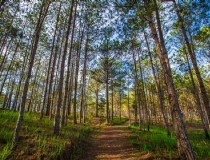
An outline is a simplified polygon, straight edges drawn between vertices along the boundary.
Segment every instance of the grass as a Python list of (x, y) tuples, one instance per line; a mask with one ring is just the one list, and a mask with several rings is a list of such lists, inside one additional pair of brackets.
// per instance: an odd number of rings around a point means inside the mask
[(128, 119), (126, 117), (122, 117), (121, 119), (118, 117), (113, 117), (113, 122), (112, 120), (111, 125), (120, 125), (125, 123)]
[[(130, 127), (128, 127), (131, 132), (134, 133), (130, 136), (132, 145), (141, 150), (153, 153), (158, 156), (160, 157), (164, 157), (169, 159), (173, 159), (178, 157), (178, 155), (175, 136), (173, 134), (169, 136), (167, 134), (164, 128), (157, 126), (152, 125), (149, 132), (147, 131), (140, 131), (138, 127), (137, 128), (138, 124), (134, 124)], [(206, 139), (205, 140), (204, 134), (202, 130), (189, 130), (188, 133), (190, 140), (192, 146), (195, 154), (196, 158), (201, 160), (210, 159), (210, 141)]]
[(189, 134), (190, 141), (192, 145), (194, 152), (196, 156), (202, 159), (206, 158), (210, 159), (210, 140), (207, 140), (204, 135), (204, 131), (202, 130), (191, 130), (190, 132), (189, 130), (188, 136)]
[[(49, 121), (47, 117), (44, 117), (41, 121), (39, 118), (39, 113), (30, 113), (26, 112), (24, 116), (24, 121), (22, 126), (20, 135), (20, 139), (16, 147), (11, 150), (11, 143), (16, 123), (18, 115), (18, 112), (8, 111), (0, 111), (0, 160), (3, 160), (8, 158), (13, 159), (17, 157), (20, 159), (43, 159), (41, 158), (48, 159), (62, 159), (63, 154), (68, 150), (68, 154), (64, 156), (70, 156), (76, 160), (82, 153), (84, 148), (79, 145), (88, 143), (89, 139), (92, 129), (89, 125), (73, 125), (69, 123), (64, 127), (60, 131), (60, 136), (53, 136), (53, 121)], [(78, 154), (78, 150), (80, 150)]]

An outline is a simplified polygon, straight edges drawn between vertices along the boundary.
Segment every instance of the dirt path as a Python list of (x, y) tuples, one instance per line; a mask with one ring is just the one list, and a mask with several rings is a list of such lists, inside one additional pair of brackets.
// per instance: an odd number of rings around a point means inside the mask
[(85, 159), (88, 160), (135, 160), (139, 159), (137, 156), (138, 151), (132, 147), (130, 143), (129, 132), (126, 128), (126, 126), (107, 126), (102, 129), (102, 130), (96, 137), (93, 141), (91, 145), (87, 156)]

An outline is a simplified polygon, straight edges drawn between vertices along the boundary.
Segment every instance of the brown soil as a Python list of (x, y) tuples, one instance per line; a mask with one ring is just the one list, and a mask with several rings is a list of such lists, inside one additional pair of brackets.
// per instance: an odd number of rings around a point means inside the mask
[(146, 159), (150, 159), (152, 155), (148, 155), (148, 153), (144, 153), (140, 155), (139, 151), (131, 146), (129, 135), (131, 135), (130, 134), (128, 130), (127, 131), (126, 126), (105, 126), (101, 131), (93, 140), (93, 141), (89, 149), (87, 157), (85, 157), (85, 160), (129, 160)]

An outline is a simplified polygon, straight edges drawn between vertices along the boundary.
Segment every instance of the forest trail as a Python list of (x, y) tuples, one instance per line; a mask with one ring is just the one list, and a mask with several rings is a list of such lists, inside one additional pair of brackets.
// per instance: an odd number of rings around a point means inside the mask
[(132, 147), (129, 136), (130, 134), (125, 125), (119, 125), (117, 126), (107, 126), (102, 129), (98, 135), (94, 138), (89, 150), (87, 157), (84, 159), (89, 160), (135, 160), (140, 159), (137, 156), (138, 150)]

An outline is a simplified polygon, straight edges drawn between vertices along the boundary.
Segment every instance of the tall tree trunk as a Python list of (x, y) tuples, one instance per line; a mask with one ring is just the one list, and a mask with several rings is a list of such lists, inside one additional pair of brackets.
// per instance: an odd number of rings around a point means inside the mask
[(139, 61), (138, 59), (139, 63), (140, 74), (142, 86), (142, 95), (143, 103), (145, 107), (145, 120), (147, 124), (147, 128), (149, 132), (150, 126), (149, 116), (148, 107), (147, 100), (146, 99), (145, 86), (143, 74), (142, 68), (141, 64), (142, 66), (141, 61), (141, 57), (139, 55), (139, 51), (138, 53), (138, 57)]
[(139, 126), (141, 130), (141, 125), (143, 121), (141, 114), (141, 107), (140, 103), (141, 105), (140, 92), (140, 87), (138, 79), (137, 70), (137, 66), (135, 57), (134, 52), (133, 50), (133, 55), (134, 67), (135, 81), (135, 85), (136, 83), (135, 87), (137, 92), (136, 93), (137, 98), (137, 102), (139, 113)]
[(98, 88), (98, 84), (96, 84), (97, 86), (95, 93), (96, 97), (96, 117), (99, 117), (98, 112), (98, 103), (99, 105), (98, 96), (99, 92)]
[(120, 120), (121, 122), (122, 116), (122, 94), (120, 92), (120, 99), (119, 97), (120, 106), (120, 110), (119, 114)]
[(205, 134), (206, 138), (210, 139), (209, 138), (209, 133), (208, 135), (209, 126), (208, 117), (206, 117), (205, 112), (203, 109), (203, 106), (202, 108), (199, 96), (195, 82), (193, 76), (190, 65), (188, 56), (184, 45), (184, 48), (183, 48), (186, 59), (187, 64), (190, 77), (193, 89), (192, 90), (193, 94), (195, 98), (196, 102), (200, 115), (203, 125), (203, 127)]
[[(61, 67), (60, 63), (61, 61), (62, 53), (62, 49), (61, 47), (59, 48), (58, 46), (59, 50), (58, 48), (59, 52), (58, 50), (59, 54), (58, 59), (56, 63), (55, 81), (54, 82), (52, 90), (52, 95), (51, 95), (52, 97), (49, 104), (50, 106), (50, 114), (49, 119), (52, 119), (53, 110), (54, 108), (54, 113), (55, 115), (56, 106), (57, 108), (58, 95), (57, 91), (59, 82), (59, 73), (60, 73), (59, 71)], [(65, 32), (61, 41), (61, 45), (60, 46), (63, 46), (63, 41), (65, 38)]]
[(85, 46), (84, 61), (83, 72), (82, 87), (82, 91), (81, 96), (82, 96), (81, 100), (80, 113), (80, 124), (82, 120), (83, 117), (83, 122), (85, 122), (85, 116), (84, 118), (85, 112), (85, 103), (82, 101), (85, 101), (85, 98), (83, 98), (87, 96), (85, 95), (86, 91), (85, 93), (86, 87), (86, 80), (87, 68), (88, 52), (88, 37), (89, 39), (88, 35), (88, 31), (87, 29), (87, 34)]
[[(66, 110), (68, 95), (69, 87), (70, 71), (71, 62), (72, 56), (72, 47), (74, 39), (74, 35), (75, 25), (76, 19), (77, 5), (75, 8), (74, 18), (72, 30), (71, 37), (71, 39), (69, 53), (67, 67), (67, 74), (65, 82), (65, 91), (64, 95), (63, 108), (62, 113), (61, 126), (63, 126), (65, 124), (66, 120)], [(72, 7), (70, 12), (72, 18), (73, 8), (74, 7)], [(72, 6), (73, 6), (73, 0), (72, 2)], [(71, 27), (71, 23), (70, 21), (70, 25)]]
[(152, 57), (149, 45), (145, 31), (144, 29), (144, 35), (147, 47), (149, 57), (150, 61), (150, 63), (152, 70), (153, 77), (155, 81), (156, 93), (157, 91), (159, 105), (161, 110), (161, 114), (162, 113), (165, 126), (166, 130), (168, 135), (170, 135), (170, 129), (168, 121), (167, 112), (166, 112), (164, 104), (162, 95), (161, 90), (161, 88), (158, 82), (155, 71), (155, 67), (154, 66)]
[[(57, 31), (58, 27), (59, 20), (61, 7), (61, 1), (60, 3), (57, 16), (56, 21), (56, 22), (53, 38), (52, 44), (50, 57), (48, 67), (46, 80), (44, 95), (43, 102), (42, 106), (43, 104), (40, 114), (40, 118), (41, 120), (43, 116), (43, 112), (46, 104), (46, 100), (50, 98), (48, 97), (51, 95), (47, 94), (50, 92), (47, 90), (51, 89), (48, 87), (50, 87), (49, 82), (50, 84), (49, 79), (51, 74), (50, 73), (54, 72), (50, 69), (53, 69), (52, 63), (53, 57), (53, 53), (56, 54), (58, 53), (54, 53), (55, 44), (56, 36)], [(46, 112), (46, 116), (48, 116), (50, 111), (50, 106), (47, 105)]]
[(179, 23), (181, 28), (188, 51), (189, 54), (193, 65), (199, 86), (199, 88), (202, 100), (206, 110), (208, 117), (209, 122), (210, 120), (210, 106), (207, 94), (202, 78), (197, 64), (196, 57), (196, 56), (191, 47), (190, 44), (189, 40), (187, 36), (186, 30), (184, 25), (184, 21), (181, 15), (178, 7), (175, 0), (173, 0), (174, 7), (177, 14)]
[[(52, 117), (53, 104), (51, 102), (53, 101), (53, 97), (54, 93), (52, 93), (53, 89), (53, 83), (55, 71), (57, 76), (56, 67), (56, 61), (59, 64), (60, 64), (61, 50), (59, 46), (61, 33), (61, 29), (60, 28), (59, 33), (57, 39), (57, 40), (55, 48), (55, 52), (54, 54), (52, 67), (50, 75), (49, 86), (48, 94), (47, 105), (47, 109), (49, 109), (49, 119), (53, 118)], [(40, 119), (42, 118), (43, 114), (43, 107), (40, 115)], [(59, 70), (59, 65), (58, 65), (57, 69)], [(62, 43), (61, 41), (61, 45), (62, 47)], [(55, 85), (54, 86), (55, 88)]]
[[(127, 96), (127, 105), (128, 105), (128, 118), (129, 118), (129, 126), (131, 126), (131, 110), (130, 110), (130, 88), (129, 88), (129, 77), (128, 77), (128, 94), (127, 94), (128, 96)], [(128, 75), (129, 76), (129, 75)]]
[[(76, 56), (75, 76), (74, 83), (75, 83), (74, 85), (75, 89), (74, 93), (74, 97), (73, 110), (74, 124), (77, 124), (77, 100), (78, 84), (78, 77), (80, 65), (80, 53), (81, 55), (80, 48), (80, 43), (77, 47)], [(78, 42), (80, 39), (80, 32), (79, 35)]]
[(37, 80), (38, 72), (40, 67), (40, 63), (39, 63), (36, 70), (34, 77), (34, 81), (32, 82), (34, 83), (32, 89), (31, 94), (29, 99), (30, 101), (28, 105), (28, 113), (30, 111), (33, 99), (34, 95), (35, 87), (36, 89), (35, 85)]
[(106, 71), (105, 75), (106, 73), (105, 77), (106, 75), (105, 79), (105, 83), (106, 93), (105, 91), (106, 95), (106, 123), (109, 123), (109, 61), (107, 56), (106, 55), (105, 70)]
[(32, 42), (32, 46), (30, 58), (29, 67), (27, 72), (27, 76), (26, 78), (24, 87), (23, 92), (22, 100), (19, 114), (15, 130), (13, 139), (13, 143), (16, 143), (18, 139), (20, 130), (21, 129), (21, 125), (23, 120), (25, 105), (28, 91), (29, 83), (31, 76), (33, 66), (36, 53), (36, 52), (38, 45), (40, 35), (43, 22), (47, 14), (49, 7), (49, 6), (51, 2), (49, 1), (50, 2), (43, 1), (40, 11), (38, 20), (35, 31), (34, 32), (34, 38)]
[[(2, 60), (0, 64), (0, 72), (2, 72), (3, 71), (3, 65), (4, 65), (4, 63), (6, 62), (6, 60), (9, 54), (10, 47), (12, 47), (11, 43), (12, 43), (12, 40), (10, 40), (6, 48), (5, 53)], [(10, 45), (11, 45), (11, 46)], [(3, 49), (4, 49), (4, 48)]]
[(111, 118), (113, 122), (114, 117), (113, 119), (114, 115), (114, 88), (113, 79), (112, 81), (112, 94), (111, 95), (112, 99), (111, 100), (112, 106), (111, 110), (112, 108), (112, 113)]
[[(65, 40), (64, 48), (61, 62), (60, 75), (58, 87), (58, 101), (56, 105), (55, 115), (54, 122), (54, 134), (57, 135), (59, 134), (60, 128), (60, 109), (62, 104), (63, 94), (63, 86), (64, 78), (65, 64), (67, 52), (68, 43), (70, 31), (71, 24), (72, 18), (72, 9), (74, 5), (74, 0), (72, 0), (71, 3), (71, 10), (69, 14), (68, 24), (66, 33)], [(76, 6), (77, 8), (77, 4), (76, 2)], [(76, 10), (75, 11), (76, 13)]]
[(72, 107), (72, 94), (73, 90), (74, 78), (75, 64), (72, 59), (72, 65), (71, 69), (72, 67), (71, 72), (71, 76), (69, 84), (69, 88), (68, 103), (68, 115), (71, 115), (72, 111), (71, 113)]
[(20, 90), (22, 85), (22, 81), (24, 80), (24, 73), (26, 69), (25, 70), (27, 63), (27, 62), (29, 55), (27, 52), (24, 56), (24, 60), (22, 66), (22, 68), (19, 79), (18, 87), (16, 91), (15, 97), (13, 103), (13, 107), (12, 105), (13, 110), (15, 110), (16, 112), (17, 108), (17, 102), (19, 98), (20, 94)]
[[(185, 125), (179, 105), (177, 95), (175, 89), (173, 80), (170, 66), (166, 49), (165, 50), (165, 45), (161, 39), (160, 37), (160, 43), (159, 41), (155, 25), (152, 18), (152, 14), (151, 10), (148, 9), (149, 5), (147, 0), (144, 0), (144, 3), (147, 17), (151, 31), (156, 47), (157, 52), (161, 63), (162, 68), (163, 68), (167, 84), (168, 84), (169, 101), (172, 108), (172, 112), (174, 128), (174, 132), (177, 140), (177, 145), (179, 153), (180, 158), (186, 159), (185, 158), (192, 160), (195, 159), (194, 156), (193, 151), (188, 138)], [(161, 25), (160, 27), (158, 22), (158, 29), (160, 33), (161, 29)]]
[(13, 55), (12, 54), (12, 59), (7, 69), (7, 71), (3, 81), (1, 85), (0, 94), (1, 95), (4, 87), (5, 81), (6, 83), (7, 77), (8, 75), (10, 70), (13, 68), (14, 64), (15, 63), (13, 63), (16, 56), (19, 45), (20, 44), (17, 44)]

